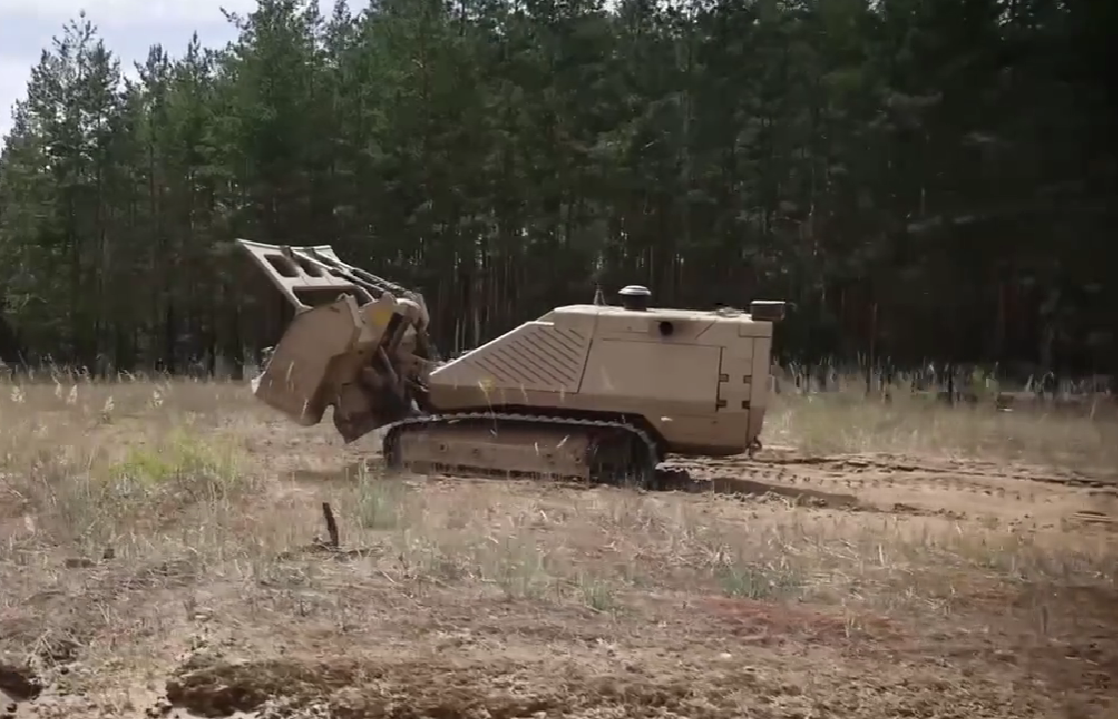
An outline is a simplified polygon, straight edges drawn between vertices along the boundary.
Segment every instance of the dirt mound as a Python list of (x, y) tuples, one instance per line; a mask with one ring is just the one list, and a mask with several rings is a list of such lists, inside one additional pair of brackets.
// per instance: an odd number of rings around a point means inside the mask
[(290, 707), (326, 704), (334, 717), (473, 717), (477, 716), (510, 717), (527, 716), (556, 707), (560, 701), (554, 692), (527, 679), (516, 666), (496, 666), (456, 665), (435, 661), (372, 662), (341, 658), (311, 659), (278, 658), (258, 661), (187, 667), (167, 684), (167, 698), (173, 705), (207, 717), (221, 717), (260, 709), (273, 698)]
[(224, 717), (239, 712), (250, 712), (260, 708), (271, 698), (281, 698), (308, 702), (355, 683), (358, 677), (356, 664), (344, 662), (301, 662), (284, 659), (274, 659), (252, 662), (208, 663), (203, 660), (193, 659), (183, 666), (175, 677), (166, 683), (167, 699), (171, 704), (205, 717)]
[(723, 701), (729, 688), (740, 684), (741, 676), (701, 676), (697, 669), (689, 676), (666, 676), (639, 666), (617, 667), (621, 671), (594, 673), (575, 664), (544, 659), (519, 661), (496, 659), (453, 662), (433, 658), (401, 660), (307, 659), (286, 658), (188, 668), (166, 685), (169, 703), (204, 717), (224, 717), (239, 712), (252, 712), (280, 704), (293, 714), (306, 707), (327, 707), (331, 716), (349, 719), (372, 717), (403, 719), (434, 717), (441, 719), (507, 719), (547, 715), (610, 717), (672, 716), (727, 717), (735, 715), (735, 708)]
[(28, 700), (36, 698), (42, 691), (41, 683), (33, 671), (28, 667), (11, 664), (0, 661), (0, 690), (15, 700)]

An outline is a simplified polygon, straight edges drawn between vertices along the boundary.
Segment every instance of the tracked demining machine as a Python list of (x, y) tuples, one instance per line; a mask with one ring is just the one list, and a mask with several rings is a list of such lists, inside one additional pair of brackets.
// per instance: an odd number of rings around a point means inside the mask
[(331, 406), (334, 425), (346, 443), (383, 427), (383, 456), (389, 468), (478, 476), (537, 476), (653, 486), (667, 453), (719, 457), (751, 451), (758, 446), (768, 395), (773, 324), (783, 318), (784, 302), (754, 301), (747, 312), (731, 309), (703, 311), (650, 307), (648, 289), (635, 285), (620, 290), (618, 306), (602, 303), (558, 307), (446, 363), (436, 361), (428, 332), (429, 316), (422, 295), (342, 262), (328, 246), (290, 247), (236, 241), (295, 308), (295, 316), (252, 385), (254, 396), (304, 426), (317, 425)]

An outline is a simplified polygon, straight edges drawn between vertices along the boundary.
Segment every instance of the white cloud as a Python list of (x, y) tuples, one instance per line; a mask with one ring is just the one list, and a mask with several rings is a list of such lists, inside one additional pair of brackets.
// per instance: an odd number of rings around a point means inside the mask
[(208, 23), (221, 17), (220, 8), (237, 12), (251, 11), (257, 5), (254, 0), (98, 0), (94, 3), (87, 0), (38, 0), (34, 2), (19, 0), (0, 0), (0, 15), (6, 22), (21, 21), (51, 22), (59, 25), (79, 16), (81, 10), (86, 9), (88, 18), (96, 24), (103, 27), (143, 29), (150, 24), (184, 23)]
[(150, 45), (161, 43), (173, 55), (181, 54), (194, 31), (198, 32), (201, 42), (208, 46), (219, 46), (236, 37), (236, 30), (224, 19), (221, 9), (245, 13), (255, 8), (255, 0), (154, 0), (99, 0), (96, 4), (70, 0), (39, 0), (35, 2), (21, 2), (17, 0), (0, 0), (0, 93), (0, 135), (6, 134), (11, 127), (10, 110), (17, 99), (24, 97), (31, 68), (37, 63), (42, 49), (52, 46), (52, 36), (60, 36), (67, 21), (77, 18), (84, 5), (88, 6), (87, 18), (97, 27), (99, 36), (121, 61), (122, 70), (130, 72), (134, 62), (145, 60)]
[(24, 97), (29, 68), (22, 63), (6, 59), (0, 57), (0, 101), (4, 105), (0, 109), (0, 137), (7, 134), (11, 126), (11, 112), (17, 99)]
[[(145, 60), (150, 46), (159, 43), (173, 56), (181, 55), (195, 30), (203, 46), (220, 47), (237, 36), (236, 29), (225, 20), (221, 9), (245, 15), (256, 7), (256, 0), (95, 0), (0, 0), (0, 137), (11, 128), (10, 110), (16, 100), (24, 96), (31, 69), (38, 61), (42, 50), (51, 46), (53, 36), (61, 35), (65, 25), (85, 8), (88, 20), (97, 27), (100, 36), (121, 62), (122, 70), (130, 74), (134, 63)], [(367, 5), (365, 0), (349, 0), (354, 11)], [(323, 0), (321, 4), (325, 12), (329, 12), (332, 1)]]

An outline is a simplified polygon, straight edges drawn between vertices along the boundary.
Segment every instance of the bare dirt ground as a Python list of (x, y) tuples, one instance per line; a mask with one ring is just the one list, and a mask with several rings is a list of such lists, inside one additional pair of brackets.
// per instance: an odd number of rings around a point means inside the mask
[[(253, 402), (244, 386), (190, 383), (102, 385), (64, 381), (0, 388), (0, 715), (4, 717), (191, 716), (460, 718), (569, 717), (818, 718), (829, 717), (1112, 717), (1118, 715), (1118, 427), (1086, 418), (948, 408), (899, 400), (887, 405), (844, 397), (780, 397), (766, 420), (765, 449), (753, 460), (678, 460), (706, 485), (696, 492), (651, 493), (539, 483), (386, 476), (378, 469), (374, 437), (344, 447), (328, 427), (296, 428)], [(342, 550), (321, 547), (323, 501), (338, 514)]]

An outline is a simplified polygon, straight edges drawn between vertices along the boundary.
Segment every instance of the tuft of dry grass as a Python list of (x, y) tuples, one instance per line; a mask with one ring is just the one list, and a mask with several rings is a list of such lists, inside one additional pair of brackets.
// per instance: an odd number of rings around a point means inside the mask
[[(915, 396), (870, 402), (851, 393), (775, 396), (763, 438), (779, 448), (751, 461), (697, 462), (688, 467), (697, 475), (750, 478), (752, 495), (648, 493), (620, 489), (387, 475), (372, 458), (373, 438), (346, 447), (324, 427), (294, 428), (255, 403), (244, 384), (160, 380), (105, 383), (57, 378), (0, 385), (0, 661), (29, 662), (69, 717), (95, 711), (82, 701), (129, 716), (153, 702), (168, 677), (191, 708), (215, 705), (224, 661), (240, 657), (272, 662), (256, 673), (293, 672), (301, 683), (285, 697), (283, 680), (239, 692), (255, 710), (266, 700), (377, 714), (419, 695), (417, 667), (430, 666), (458, 677), (476, 715), (483, 695), (492, 713), (535, 685), (508, 669), (534, 661), (536, 701), (568, 716), (634, 716), (661, 705), (682, 716), (740, 716), (762, 707), (770, 716), (927, 714), (968, 697), (970, 716), (1042, 715), (1053, 710), (1107, 710), (1067, 654), (1091, 652), (1092, 667), (1118, 667), (1116, 534), (1105, 520), (1118, 512), (1104, 469), (1115, 468), (1115, 426), (1097, 419), (930, 404)], [(321, 502), (338, 510), (342, 548), (322, 548)], [(297, 656), (346, 656), (344, 673), (327, 659), (306, 665)], [(851, 502), (803, 501), (812, 486), (825, 498), (850, 494)], [(411, 708), (462, 717), (440, 703)], [(614, 683), (607, 687), (586, 668), (597, 667)], [(1063, 693), (1035, 689), (1037, 677)], [(1003, 651), (1029, 660), (996, 661)]]
[(953, 405), (943, 402), (936, 391), (915, 392), (904, 382), (882, 388), (867, 396), (863, 377), (839, 379), (828, 392), (775, 394), (766, 419), (765, 436), (772, 442), (795, 446), (811, 454), (880, 452), (995, 461), (1006, 460), (1079, 469), (1094, 473), (1118, 467), (1118, 426), (1115, 399), (1102, 395), (1087, 398), (1073, 410), (1046, 402), (1023, 402), (1007, 407), (999, 404), (993, 394)]

